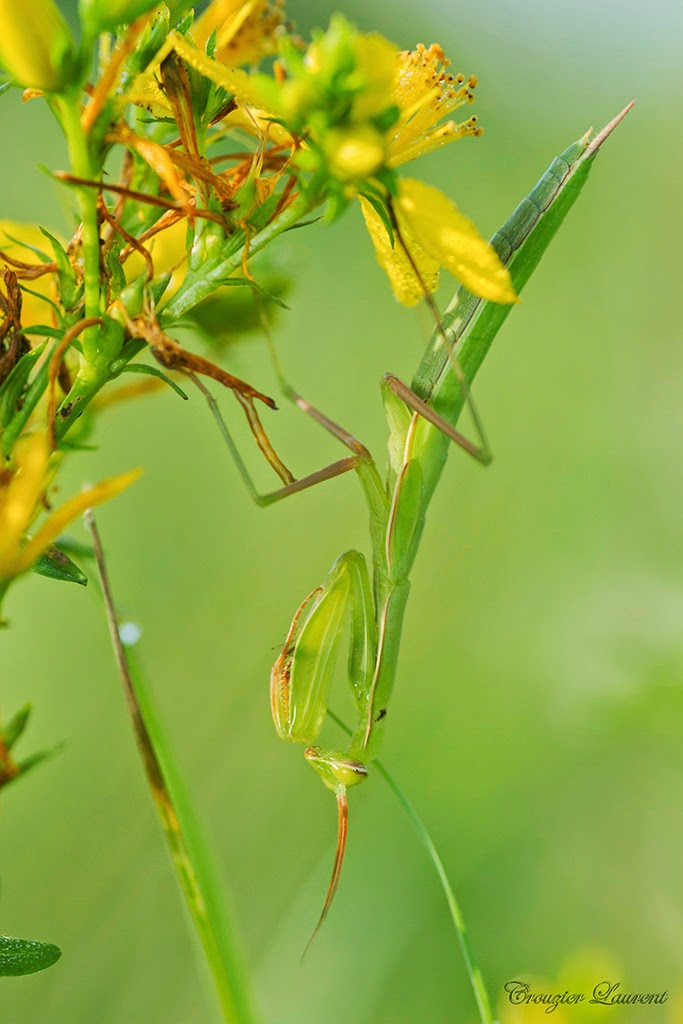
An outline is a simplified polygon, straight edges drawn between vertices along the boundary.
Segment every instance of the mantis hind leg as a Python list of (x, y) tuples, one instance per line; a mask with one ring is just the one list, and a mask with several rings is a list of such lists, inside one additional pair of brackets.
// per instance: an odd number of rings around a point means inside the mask
[[(357, 456), (348, 457), (298, 479), (285, 467), (275, 452), (252, 407), (253, 416), (258, 422), (257, 426), (250, 421), (251, 432), (258, 431), (257, 442), (268, 461), (283, 481), (283, 486), (274, 491), (263, 493), (259, 492), (235, 442), (220, 409), (214, 397), (198, 378), (192, 378), (204, 396), (216, 423), (252, 499), (260, 507), (265, 507), (298, 492), (357, 468), (359, 461)], [(276, 463), (283, 467), (284, 473), (277, 468)]]
[(362, 467), (368, 467), (376, 473), (371, 455), (367, 448), (350, 433), (298, 394), (284, 379), (279, 368), (279, 364), (275, 362), (277, 372), (285, 395), (294, 405), (313, 419), (348, 448), (352, 455), (336, 461), (300, 478), (296, 478), (287, 468), (276, 453), (263, 428), (252, 402), (242, 402), (252, 432), (263, 454), (283, 482), (283, 486), (273, 491), (265, 493), (259, 492), (226, 424), (215, 398), (197, 377), (193, 375), (194, 382), (203, 394), (241, 476), (254, 502), (260, 507), (264, 507), (323, 482)]
[(385, 374), (382, 384), (399, 398), (415, 413), (430, 423), (482, 465), (487, 466), (492, 460), (492, 454), (480, 425), (477, 427), (481, 442), (477, 444), (467, 438), (450, 423), (430, 406), (415, 394), (412, 389), (397, 377), (391, 374)]
[(396, 212), (393, 200), (389, 197), (388, 208), (396, 238), (421, 288), (424, 301), (432, 316), (436, 331), (445, 349), (452, 373), (458, 384), (465, 402), (469, 410), (478, 440), (478, 444), (472, 443), (420, 399), (408, 386), (392, 375), (386, 375), (384, 379), (388, 387), (418, 414), (422, 416), (443, 432), (446, 436), (483, 465), (487, 465), (492, 461), (492, 456), (482, 422), (470, 390), (470, 386), (460, 364), (452, 342), (446, 330), (439, 310), (434, 298), (426, 284), (403, 234)]

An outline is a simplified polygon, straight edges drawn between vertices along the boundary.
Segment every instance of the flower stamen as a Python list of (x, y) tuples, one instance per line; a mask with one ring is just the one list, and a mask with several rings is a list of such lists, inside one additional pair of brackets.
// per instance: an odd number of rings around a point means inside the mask
[(394, 136), (389, 145), (388, 160), (389, 167), (395, 167), (433, 150), (450, 141), (470, 135), (477, 136), (483, 134), (474, 117), (458, 124), (453, 120), (439, 124), (443, 118), (465, 104), (473, 102), (477, 79), (475, 75), (451, 74), (446, 71), (449, 62), (439, 44), (432, 44), (429, 48), (420, 43), (415, 51), (403, 51), (398, 54), (394, 94), (400, 113)]

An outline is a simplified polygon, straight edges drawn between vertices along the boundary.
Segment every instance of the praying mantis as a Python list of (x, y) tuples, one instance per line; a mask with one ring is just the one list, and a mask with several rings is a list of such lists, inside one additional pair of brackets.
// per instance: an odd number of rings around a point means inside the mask
[[(410, 586), (409, 580), (429, 505), (453, 441), (484, 464), (491, 458), (481, 431), (479, 446), (472, 444), (455, 427), (469, 396), (469, 388), (510, 308), (480, 299), (461, 287), (434, 331), (410, 388), (392, 375), (385, 376), (382, 387), (389, 428), (389, 472), (383, 481), (367, 448), (282, 382), (286, 396), (351, 450), (348, 457), (268, 494), (258, 495), (214, 399), (196, 375), (189, 374), (204, 393), (240, 471), (258, 504), (267, 505), (351, 469), (356, 471), (368, 504), (372, 555), (372, 579), (363, 554), (351, 550), (337, 558), (324, 583), (307, 596), (299, 606), (271, 675), (271, 708), (277, 732), (284, 739), (305, 744), (305, 757), (336, 797), (338, 824), (335, 860), (324, 904), (309, 947), (325, 919), (339, 884), (348, 832), (348, 790), (366, 779), (374, 762), (415, 822), (414, 813), (377, 759), (396, 673), (403, 618)], [(491, 241), (509, 271), (516, 291), (520, 293), (584, 186), (598, 150), (633, 104), (628, 106), (592, 139), (591, 131), (556, 158), (541, 179)], [(356, 714), (349, 745), (342, 750), (320, 748), (316, 743), (326, 718), (341, 724), (328, 705), (332, 679), (347, 620), (350, 624), (348, 674)], [(460, 912), (441, 863), (422, 825), (417, 821), (417, 831), (434, 864), (447, 897), (483, 1024), (492, 1024), (494, 1015)], [(215, 924), (204, 900), (188, 900), (220, 984), (223, 997), (232, 1007), (232, 981), (215, 969)], [(115, 614), (109, 597), (110, 627), (124, 668)], [(185, 885), (189, 876), (201, 894), (207, 880), (180, 872)]]
[[(396, 674), (403, 619), (410, 588), (409, 578), (423, 530), (427, 510), (453, 441), (484, 465), (491, 459), (483, 434), (476, 446), (455, 429), (458, 418), (469, 398), (469, 387), (511, 307), (477, 298), (461, 286), (433, 333), (410, 388), (390, 373), (382, 380), (382, 393), (389, 430), (389, 471), (385, 483), (366, 449), (287, 386), (287, 396), (350, 448), (353, 454), (348, 462), (359, 478), (368, 507), (372, 553), (372, 578), (363, 553), (351, 549), (338, 557), (324, 582), (303, 600), (294, 616), (282, 650), (273, 667), (270, 681), (271, 711), (279, 737), (305, 745), (304, 756), (336, 798), (338, 820), (336, 854), (324, 905), (311, 939), (315, 938), (328, 912), (340, 881), (348, 830), (348, 790), (366, 780), (380, 748)], [(585, 183), (598, 149), (634, 104), (630, 104), (594, 138), (591, 131), (555, 158), (541, 179), (491, 241), (509, 270), (517, 293), (525, 285)], [(335, 665), (347, 622), (349, 627), (348, 676), (356, 719), (348, 746), (344, 750), (323, 748), (316, 743), (329, 712), (329, 700)], [(290, 486), (262, 500), (277, 500)], [(335, 464), (328, 476), (345, 471)], [(326, 477), (322, 470), (314, 482)]]

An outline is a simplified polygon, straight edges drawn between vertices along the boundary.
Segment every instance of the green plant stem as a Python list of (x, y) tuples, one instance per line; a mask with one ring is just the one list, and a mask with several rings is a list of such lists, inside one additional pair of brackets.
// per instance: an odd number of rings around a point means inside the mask
[[(240, 267), (245, 254), (249, 256), (255, 255), (279, 235), (293, 228), (312, 208), (310, 199), (300, 196), (276, 218), (253, 237), (248, 244), (240, 247), (237, 252), (223, 262), (210, 274), (204, 274), (199, 280), (191, 281), (188, 287), (183, 286), (160, 312), (160, 322), (163, 329), (167, 329), (217, 288), (221, 282)], [(110, 379), (110, 366), (83, 365), (70, 391), (64, 402), (56, 426), (57, 441), (61, 440), (100, 390)]]
[[(458, 938), (469, 979), (477, 1004), (482, 1024), (496, 1024), (482, 973), (477, 961), (461, 907), (448, 877), (446, 869), (426, 826), (402, 789), (381, 761), (375, 759), (374, 766), (390, 788), (407, 816), (418, 839), (425, 850), (437, 874)], [(352, 731), (336, 713), (329, 709), (329, 716), (347, 735), (352, 736)]]
[(444, 865), (428, 830), (397, 782), (380, 761), (375, 761), (375, 766), (394, 794), (407, 815), (419, 841), (426, 851), (433, 865), (441, 884), (458, 938), (469, 979), (477, 1004), (482, 1024), (495, 1024), (490, 1002), (484, 979), (476, 958), (460, 904), (451, 885)]
[(319, 198), (302, 192), (283, 210), (234, 253), (218, 263), (209, 270), (205, 265), (199, 273), (190, 271), (178, 290), (162, 308), (159, 315), (161, 326), (166, 329), (183, 317), (191, 309), (211, 294), (241, 267), (245, 252), (250, 257), (263, 249), (276, 237), (286, 231), (291, 229), (301, 220), (312, 212), (321, 202)]
[(179, 776), (171, 749), (138, 666), (134, 665), (122, 644), (100, 537), (92, 512), (87, 512), (84, 518), (91, 533), (104, 599), (111, 640), (136, 740), (147, 778), (183, 894), (212, 975), (226, 1024), (257, 1024), (257, 1017), (234, 923), (223, 900), (219, 897), (220, 887), (198, 823)]
[[(98, 317), (100, 313), (100, 240), (96, 190), (88, 187), (76, 187), (82, 224), (82, 243), (84, 274), (84, 289), (85, 317)], [(87, 180), (96, 180), (100, 169), (95, 166), (81, 121), (81, 105), (77, 94), (72, 94), (55, 101), (67, 143), (73, 174)], [(89, 364), (95, 362), (97, 355), (97, 328), (89, 328), (83, 335), (83, 355)]]

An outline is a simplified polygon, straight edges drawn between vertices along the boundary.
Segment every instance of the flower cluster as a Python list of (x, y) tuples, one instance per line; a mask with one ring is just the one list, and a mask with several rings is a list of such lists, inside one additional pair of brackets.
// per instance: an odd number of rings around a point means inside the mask
[[(437, 189), (398, 174), (402, 165), (453, 140), (482, 133), (474, 117), (452, 117), (473, 102), (476, 77), (450, 73), (448, 61), (438, 44), (401, 52), (379, 33), (360, 33), (339, 14), (306, 45), (290, 30), (281, 0), (214, 0), (199, 18), (184, 14), (185, 4), (155, 4), (149, 0), (80, 0), (81, 42), (75, 40), (52, 0), (33, 0), (22, 6), (0, 0), (0, 65), (31, 100), (45, 95), (65, 134), (72, 162), (71, 170), (56, 174), (72, 191), (81, 223), (66, 242), (36, 228), (3, 222), (0, 255), (7, 269), (0, 347), (0, 432), (5, 461), (0, 478), (0, 594), (10, 580), (31, 568), (86, 499), (77, 498), (49, 517), (31, 539), (28, 532), (49, 504), (50, 482), (64, 452), (65, 438), (77, 428), (84, 436), (100, 390), (127, 370), (145, 346), (160, 366), (138, 363), (133, 367), (148, 376), (144, 387), (174, 384), (164, 371), (207, 376), (234, 391), (260, 448), (285, 483), (291, 477), (270, 446), (253, 402), (274, 406), (270, 398), (203, 356), (185, 350), (166, 332), (182, 317), (212, 331), (217, 321), (242, 331), (259, 323), (259, 303), (277, 303), (287, 280), (258, 256), (279, 234), (308, 220), (322, 206), (331, 221), (353, 203), (359, 203), (378, 258), (399, 301), (411, 306), (434, 290), (443, 267), (474, 293), (495, 302), (516, 302), (508, 273), (469, 220)], [(87, 501), (104, 500), (131, 479), (126, 477), (91, 490)], [(268, 73), (257, 67), (263, 57), (272, 59)], [(91, 80), (93, 47), (100, 56)]]

